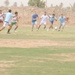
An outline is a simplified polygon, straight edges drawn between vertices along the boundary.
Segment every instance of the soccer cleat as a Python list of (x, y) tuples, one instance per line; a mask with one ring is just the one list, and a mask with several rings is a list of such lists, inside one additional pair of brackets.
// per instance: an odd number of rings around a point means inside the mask
[(14, 32), (17, 32), (15, 29)]

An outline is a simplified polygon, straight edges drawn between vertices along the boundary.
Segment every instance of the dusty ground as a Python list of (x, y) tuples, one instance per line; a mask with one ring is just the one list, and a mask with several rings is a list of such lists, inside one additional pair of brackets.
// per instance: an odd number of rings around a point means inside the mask
[(37, 40), (39, 39), (35, 40), (19, 40), (9, 39), (11, 40), (7, 39), (0, 39), (0, 47), (12, 47), (25, 48), (33, 48), (34, 46), (34, 48), (38, 47), (49, 46), (75, 46), (75, 41), (72, 42), (68, 42), (68, 41), (64, 43), (64, 41), (57, 41), (43, 40)]
[[(21, 40), (9, 39), (11, 40), (7, 39), (0, 39), (0, 47), (11, 47), (26, 48), (35, 48), (47, 46), (58, 46), (56, 47), (62, 46), (66, 47), (66, 46), (70, 47), (68, 46), (74, 46), (75, 48), (75, 41), (71, 42), (72, 41), (68, 42), (70, 41), (65, 41), (65, 44), (64, 41), (58, 41), (44, 40), (37, 40), (39, 39), (35, 40)], [(51, 61), (66, 62), (74, 62), (75, 60), (75, 53), (70, 53), (68, 54), (50, 54), (47, 56), (51, 57), (52, 56), (57, 57), (57, 59), (55, 58), (38, 58), (34, 57), (34, 59), (28, 61), (31, 62), (38, 62), (42, 63), (40, 62)], [(13, 12), (16, 11), (20, 12), (19, 13), (20, 18), (21, 16), (20, 20), (21, 19), (19, 23), (24, 25), (28, 24), (29, 26), (31, 23), (31, 17), (30, 17), (32, 13), (32, 10), (35, 8), (31, 7), (27, 7), (23, 8), (17, 8), (19, 9), (15, 8), (16, 9), (12, 8)], [(13, 60), (9, 61), (3, 60), (4, 61), (0, 61), (0, 67), (1, 69), (0, 70), (4, 72), (4, 73), (0, 75), (9, 75), (6, 71), (5, 73), (6, 69), (5, 68), (15, 67), (15, 64), (13, 63), (17, 62), (15, 60), (11, 61)], [(70, 10), (66, 10), (66, 12), (64, 8), (63, 13), (70, 18), (69, 24), (67, 25), (71, 25), (75, 24), (75, 10), (74, 12)], [(39, 18), (41, 16), (44, 10), (45, 9), (38, 9), (37, 11), (39, 14)], [(48, 10), (48, 14), (53, 14), (53, 11), (56, 9), (54, 8), (49, 8)], [(60, 13), (57, 12), (63, 12), (60, 10), (56, 10), (55, 13), (57, 17), (58, 18), (60, 14)], [(2, 12), (6, 12), (6, 8), (4, 9), (3, 7), (4, 11)], [(20, 56), (15, 56), (16, 59), (18, 57), (19, 59)], [(56, 25), (58, 25), (58, 22), (56, 22)], [(39, 67), (37, 66), (32, 66), (35, 67)], [(14, 56), (10, 56), (13, 57), (14, 57)], [(30, 16), (27, 16), (28, 15)]]

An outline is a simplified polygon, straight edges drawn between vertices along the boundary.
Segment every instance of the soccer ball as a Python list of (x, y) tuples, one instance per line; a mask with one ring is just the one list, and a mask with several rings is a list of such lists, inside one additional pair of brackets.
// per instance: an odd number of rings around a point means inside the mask
[(59, 28), (56, 27), (53, 29), (57, 30)]

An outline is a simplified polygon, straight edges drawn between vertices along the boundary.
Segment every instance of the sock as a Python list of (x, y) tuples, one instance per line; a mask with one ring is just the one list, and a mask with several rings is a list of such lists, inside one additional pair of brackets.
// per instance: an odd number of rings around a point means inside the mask
[(17, 28), (15, 28), (14, 30), (15, 32)]
[(10, 30), (9, 28), (7, 33), (11, 32), (10, 31)]

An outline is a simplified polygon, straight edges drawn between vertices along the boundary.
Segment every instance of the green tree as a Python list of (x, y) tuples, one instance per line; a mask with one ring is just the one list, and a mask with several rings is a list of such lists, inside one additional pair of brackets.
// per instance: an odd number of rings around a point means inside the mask
[(43, 0), (29, 0), (28, 5), (31, 6), (35, 6), (43, 8), (45, 7), (45, 1)]
[(4, 3), (7, 8), (9, 5), (9, 0), (5, 0), (5, 1)]

